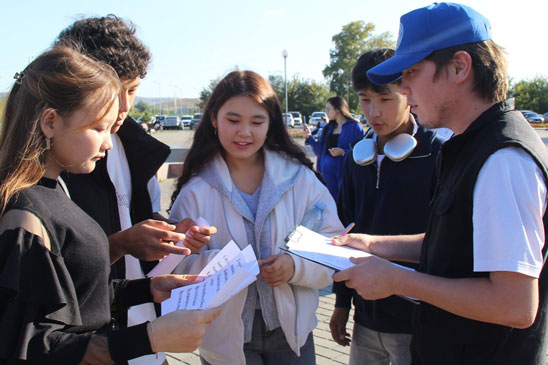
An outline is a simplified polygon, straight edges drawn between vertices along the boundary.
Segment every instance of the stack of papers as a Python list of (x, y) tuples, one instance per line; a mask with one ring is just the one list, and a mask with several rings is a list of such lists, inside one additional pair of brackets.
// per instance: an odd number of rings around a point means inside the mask
[(250, 244), (244, 250), (240, 250), (238, 246), (231, 240), (208, 264), (198, 275), (206, 277), (204, 281), (172, 290), (171, 297), (162, 303), (162, 314), (182, 309), (209, 309), (219, 306), (224, 303), (243, 289), (255, 281), (260, 271), (256, 257)]

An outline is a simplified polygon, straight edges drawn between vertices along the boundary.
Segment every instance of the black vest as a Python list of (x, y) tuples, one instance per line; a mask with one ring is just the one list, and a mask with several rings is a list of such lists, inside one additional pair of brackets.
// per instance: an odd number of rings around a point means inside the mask
[[(519, 112), (513, 110), (513, 100), (497, 103), (474, 121), (463, 134), (455, 136), (444, 145), (438, 162), (438, 184), (432, 203), (431, 213), (421, 252), (420, 271), (428, 274), (449, 278), (487, 277), (489, 273), (473, 272), (473, 193), (478, 174), (488, 157), (498, 150), (510, 146), (521, 148), (531, 155), (544, 174), (545, 184), (548, 180), (548, 156), (545, 145)], [(522, 330), (468, 319), (455, 315), (426, 303), (421, 303), (415, 317), (415, 335), (412, 348), (416, 364), (538, 364), (546, 362), (545, 334), (546, 330), (546, 300), (547, 284), (546, 271), (543, 266), (539, 281), (540, 304), (535, 322), (531, 327)], [(545, 261), (547, 250), (546, 244), (542, 250)], [(547, 221), (546, 214), (543, 218), (546, 233)]]

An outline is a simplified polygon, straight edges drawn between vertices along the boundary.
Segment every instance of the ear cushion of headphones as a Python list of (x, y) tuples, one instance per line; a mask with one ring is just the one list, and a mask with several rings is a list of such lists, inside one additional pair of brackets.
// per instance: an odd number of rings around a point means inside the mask
[(371, 164), (376, 159), (377, 155), (377, 149), (375, 141), (371, 138), (365, 138), (360, 141), (353, 146), (352, 152), (353, 158), (356, 164), (363, 166)]
[(406, 133), (402, 133), (394, 137), (387, 142), (384, 147), (384, 151), (385, 155), (391, 159), (392, 161), (399, 162), (403, 160), (411, 154), (417, 144), (416, 139), (412, 136)]

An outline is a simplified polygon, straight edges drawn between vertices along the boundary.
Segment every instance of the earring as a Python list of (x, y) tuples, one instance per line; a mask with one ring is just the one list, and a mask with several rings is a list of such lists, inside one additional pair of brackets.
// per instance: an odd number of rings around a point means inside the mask
[(50, 138), (46, 137), (46, 143), (45, 150), (50, 150), (51, 146)]

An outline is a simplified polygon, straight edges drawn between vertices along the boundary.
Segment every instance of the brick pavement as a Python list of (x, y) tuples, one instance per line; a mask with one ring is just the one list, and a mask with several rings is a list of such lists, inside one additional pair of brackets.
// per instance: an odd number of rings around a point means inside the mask
[[(329, 328), (329, 321), (335, 301), (335, 296), (331, 293), (330, 286), (320, 290), (320, 299), (319, 306), (316, 312), (318, 320), (318, 324), (316, 328), (313, 332), (316, 352), (316, 361), (318, 365), (325, 365), (348, 364), (349, 352), (349, 347), (343, 347), (339, 345), (332, 340)], [(201, 364), (197, 351), (192, 353), (178, 354), (168, 354), (167, 360), (170, 365), (178, 365), (182, 364), (197, 365)], [(348, 328), (350, 332), (354, 322), (350, 318)], [(354, 315), (352, 310), (351, 317)]]

